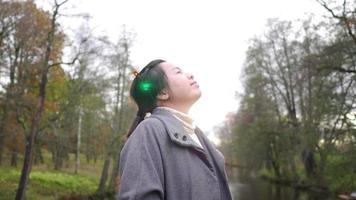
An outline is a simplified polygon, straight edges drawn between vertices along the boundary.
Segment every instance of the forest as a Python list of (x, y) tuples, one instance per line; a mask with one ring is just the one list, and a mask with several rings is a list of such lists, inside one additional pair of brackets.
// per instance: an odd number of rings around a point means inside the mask
[(244, 92), (238, 96), (241, 100), (238, 111), (228, 116), (226, 122), (219, 130), (223, 140), (222, 148), (230, 165), (239, 167), (237, 173), (230, 167), (230, 176), (242, 178), (249, 174), (255, 174), (279, 182), (301, 188), (311, 188), (339, 193), (350, 193), (356, 189), (356, 103), (356, 75), (356, 2), (347, 1), (330, 3), (317, 1), (329, 14), (326, 18), (311, 15), (302, 20), (294, 21), (286, 21), (279, 19), (269, 19), (264, 33), (250, 39), (246, 54), (242, 77)]
[[(80, 198), (102, 199), (106, 196), (113, 196), (119, 182), (118, 169), (120, 151), (124, 144), (124, 137), (136, 113), (136, 107), (129, 96), (130, 83), (134, 77), (131, 73), (138, 67), (132, 65), (130, 54), (134, 41), (135, 33), (129, 31), (123, 26), (118, 40), (113, 42), (105, 35), (93, 34), (86, 13), (73, 16), (64, 16), (63, 8), (69, 0), (60, 1), (54, 0), (50, 9), (44, 9), (31, 0), (17, 1), (0, 0), (0, 199), (59, 199)], [(236, 112), (228, 115), (224, 124), (217, 127), (215, 131), (222, 143), (217, 147), (225, 154), (227, 175), (231, 181), (249, 176), (257, 176), (303, 188), (316, 188), (336, 193), (350, 193), (356, 189), (356, 1), (332, 1), (314, 0), (325, 10), (326, 16), (308, 15), (299, 20), (269, 19), (264, 32), (250, 38), (246, 52), (241, 79), (244, 91), (238, 94), (239, 103), (236, 107)], [(69, 32), (61, 23), (63, 17), (79, 18), (82, 22), (76, 31)]]
[[(40, 8), (32, 1), (0, 1), (0, 59), (1, 79), (0, 102), (0, 171), (1, 175), (0, 188), (0, 199), (10, 199), (16, 195), (16, 199), (24, 199), (26, 188), (28, 188), (28, 199), (41, 199), (54, 192), (56, 198), (66, 193), (88, 194), (96, 192), (101, 193), (115, 186), (119, 152), (122, 145), (121, 139), (133, 117), (136, 108), (128, 98), (128, 89), (132, 70), (129, 55), (133, 35), (123, 29), (119, 41), (113, 43), (104, 36), (93, 36), (82, 15), (83, 23), (72, 39), (68, 37), (59, 22), (62, 7), (66, 2), (54, 2), (53, 10), (47, 11)], [(44, 186), (40, 191), (32, 190), (32, 186), (38, 184)], [(65, 57), (65, 51), (70, 55)]]

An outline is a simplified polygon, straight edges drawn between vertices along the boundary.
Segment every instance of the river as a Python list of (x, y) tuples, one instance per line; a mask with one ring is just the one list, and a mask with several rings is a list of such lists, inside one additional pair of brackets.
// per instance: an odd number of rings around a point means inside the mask
[(256, 178), (255, 179), (251, 179), (244, 183), (236, 181), (229, 184), (233, 196), (233, 200), (336, 200), (337, 198), (326, 194), (307, 191), (295, 189), (291, 187), (275, 184), (265, 180)]

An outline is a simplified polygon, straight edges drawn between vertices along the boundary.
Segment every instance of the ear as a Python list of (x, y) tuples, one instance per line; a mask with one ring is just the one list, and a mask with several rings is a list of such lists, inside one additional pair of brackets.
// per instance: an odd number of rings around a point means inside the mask
[(163, 90), (157, 95), (157, 99), (160, 101), (164, 101), (169, 99), (169, 95), (168, 91), (164, 90)]

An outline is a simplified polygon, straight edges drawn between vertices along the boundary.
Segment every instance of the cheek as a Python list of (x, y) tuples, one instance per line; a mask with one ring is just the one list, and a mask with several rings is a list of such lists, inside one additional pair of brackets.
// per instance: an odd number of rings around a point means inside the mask
[(172, 91), (176, 90), (180, 90), (184, 88), (184, 80), (181, 79), (181, 78), (174, 76), (170, 78), (169, 81), (169, 85)]
[(178, 96), (183, 93), (185, 89), (183, 89), (185, 88), (181, 86), (183, 85), (178, 83), (174, 83), (170, 85), (170, 89), (173, 96)]
[(169, 83), (170, 91), (172, 97), (175, 98), (183, 96), (189, 91), (189, 88), (186, 88), (188, 87), (184, 84), (185, 83), (177, 80), (174, 80)]

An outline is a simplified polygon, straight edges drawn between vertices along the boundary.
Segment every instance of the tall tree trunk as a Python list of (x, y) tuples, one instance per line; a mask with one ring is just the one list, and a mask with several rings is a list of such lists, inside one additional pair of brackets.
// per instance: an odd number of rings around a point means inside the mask
[[(127, 66), (128, 68), (128, 48), (127, 44), (123, 44), (125, 45), (125, 58), (123, 67), (122, 78), (122, 84), (120, 92), (120, 106), (118, 122), (118, 129), (117, 131), (119, 136), (118, 139), (118, 149), (122, 150), (121, 149), (121, 143), (120, 139), (121, 139), (120, 135), (122, 131), (123, 121), (124, 95), (126, 84), (126, 77), (125, 77)], [(110, 190), (114, 190), (118, 187), (119, 173), (120, 152), (121, 151), (118, 151), (117, 154), (114, 154), (114, 166), (113, 166), (111, 179), (109, 187), (110, 187)]]
[(105, 189), (105, 186), (108, 178), (109, 172), (109, 168), (111, 159), (111, 155), (109, 154), (108, 154), (105, 159), (102, 172), (101, 175), (100, 181), (97, 191), (97, 193), (101, 194), (104, 193)]
[(18, 154), (16, 146), (15, 149), (12, 151), (11, 156), (11, 163), (10, 163), (12, 167), (17, 167), (17, 162)]
[(81, 105), (79, 105), (79, 117), (78, 122), (77, 139), (76, 156), (75, 175), (76, 174), (77, 174), (79, 169), (80, 161), (80, 153), (81, 137), (82, 120), (82, 111), (83, 113), (82, 109), (83, 109)]
[[(25, 151), (24, 161), (19, 184), (17, 192), (15, 199), (17, 200), (21, 200), (25, 199), (25, 194), (26, 188), (31, 170), (33, 157), (33, 149), (35, 137), (37, 133), (41, 116), (43, 110), (45, 97), (45, 85), (47, 76), (41, 80), (43, 81), (40, 86), (40, 96), (35, 110), (36, 110), (33, 117), (32, 118), (31, 126), (31, 130), (30, 134), (26, 140), (27, 142), (26, 146)], [(42, 75), (48, 70), (44, 69)]]
[(279, 163), (276, 155), (274, 154), (276, 154), (273, 143), (271, 142), (270, 142), (268, 151), (267, 152), (267, 156), (269, 160), (271, 165), (274, 172), (277, 177), (278, 178), (282, 177), (281, 176)]
[(34, 162), (35, 165), (41, 163), (39, 164), (43, 164), (44, 163), (44, 159), (42, 154), (41, 147), (40, 145), (36, 145), (35, 147)]
[(0, 123), (0, 166), (2, 165), (3, 159), (3, 154), (5, 147), (4, 149), (5, 141), (4, 143), (5, 138), (5, 134), (4, 129), (5, 125), (5, 121), (7, 117), (7, 107), (5, 102), (5, 106), (3, 116)]
[(314, 156), (314, 151), (308, 148), (304, 148), (302, 152), (302, 159), (306, 173), (308, 177), (314, 177), (316, 175), (315, 172), (316, 164)]

